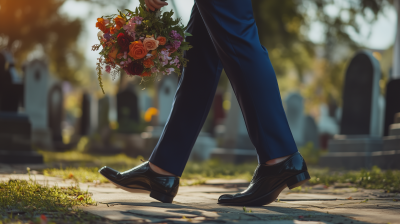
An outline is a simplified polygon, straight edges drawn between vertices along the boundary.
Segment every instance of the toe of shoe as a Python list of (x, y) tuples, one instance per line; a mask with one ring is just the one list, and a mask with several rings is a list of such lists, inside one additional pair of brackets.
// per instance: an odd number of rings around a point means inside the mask
[(115, 177), (117, 176), (119, 172), (109, 167), (105, 166), (101, 168), (100, 168), (98, 172), (104, 176), (107, 177)]
[(229, 203), (234, 197), (233, 195), (227, 194), (223, 194), (225, 195), (221, 195), (218, 199), (218, 203)]

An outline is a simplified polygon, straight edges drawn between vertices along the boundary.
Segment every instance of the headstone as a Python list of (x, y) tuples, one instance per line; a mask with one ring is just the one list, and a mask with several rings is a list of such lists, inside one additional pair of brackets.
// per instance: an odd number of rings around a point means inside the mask
[(141, 113), (145, 113), (149, 108), (153, 106), (152, 98), (150, 96), (148, 90), (144, 89), (146, 90), (140, 90), (139, 93), (139, 105)]
[(48, 94), (48, 121), (49, 127), (51, 131), (52, 139), (53, 143), (62, 143), (63, 141), (62, 136), (62, 132), (63, 110), (63, 106), (64, 100), (62, 86), (61, 84), (56, 84), (51, 87), (51, 88)]
[(159, 113), (158, 120), (159, 126), (164, 126), (167, 122), (170, 113), (172, 108), (172, 104), (174, 99), (178, 84), (178, 80), (176, 76), (174, 75), (170, 75), (168, 76), (164, 76), (161, 80), (158, 85), (157, 95), (158, 101), (158, 107)]
[(396, 113), (400, 113), (400, 79), (394, 79), (389, 81), (386, 87), (386, 107), (385, 111), (384, 130), (384, 136), (389, 136), (389, 129), (390, 125), (394, 123), (394, 120)]
[(356, 55), (352, 60), (346, 72), (343, 94), (343, 108), (340, 132), (341, 135), (361, 135), (379, 137), (379, 98), (380, 94), (379, 83), (381, 76), (379, 62), (374, 58), (370, 52), (363, 51), (356, 54)]
[(213, 105), (213, 109), (214, 113), (213, 118), (213, 123), (214, 129), (217, 125), (221, 125), (222, 124), (225, 117), (225, 111), (223, 107), (223, 93), (217, 90), (217, 91), (214, 98)]
[(369, 168), (373, 165), (372, 160), (372, 154), (377, 151), (381, 151), (383, 143), (382, 138), (382, 121), (384, 102), (381, 97), (379, 83), (381, 75), (379, 63), (369, 51), (362, 51), (357, 53), (350, 63), (346, 72), (343, 94), (343, 103), (342, 118), (340, 124), (340, 135), (338, 135), (328, 143), (328, 154), (321, 157), (320, 162), (321, 165), (330, 167), (352, 169)]
[(132, 85), (128, 86), (128, 87), (117, 94), (117, 105), (118, 127), (118, 133), (130, 134), (137, 133), (137, 130), (139, 122), (139, 117), (138, 98), (136, 94)]
[(303, 139), (304, 143), (307, 144), (312, 143), (313, 145), (314, 150), (318, 150), (320, 146), (319, 139), (319, 132), (318, 127), (313, 117), (309, 115), (308, 114), (305, 118), (304, 124)]
[(81, 110), (80, 127), (80, 133), (78, 133), (82, 136), (86, 136), (90, 134), (91, 114), (91, 98), (89, 94), (85, 92), (82, 96)]
[(307, 143), (305, 141), (304, 138), (304, 125), (305, 120), (304, 109), (304, 102), (303, 98), (300, 94), (296, 93), (291, 93), (285, 98), (284, 103), (285, 107), (285, 111), (290, 128), (294, 139), (297, 146), (300, 147)]
[(23, 86), (14, 66), (14, 61), (11, 54), (6, 51), (1, 51), (0, 54), (0, 111), (18, 112), (18, 107), (22, 104), (23, 94)]
[(320, 115), (318, 123), (318, 128), (320, 135), (320, 147), (323, 149), (327, 149), (328, 141), (333, 138), (334, 135), (338, 134), (339, 130), (339, 126), (335, 116), (331, 116), (336, 114), (334, 112), (330, 113), (327, 105), (323, 103), (320, 107)]
[(22, 114), (18, 114), (18, 107), (21, 102), (23, 90), (23, 85), (16, 80), (17, 75), (12, 73), (17, 73), (13, 67), (13, 59), (5, 52), (1, 52), (0, 55), (0, 163), (43, 163), (43, 156), (33, 151), (31, 145), (31, 124), (27, 115)]
[(25, 88), (24, 92), (25, 106), (25, 111), (27, 115), (28, 115), (32, 125), (32, 140), (34, 144), (42, 148), (52, 149), (52, 136), (51, 132), (49, 128), (48, 119), (48, 93), (49, 87), (51, 83), (47, 66), (47, 63), (41, 60), (33, 60), (26, 64), (25, 71)]

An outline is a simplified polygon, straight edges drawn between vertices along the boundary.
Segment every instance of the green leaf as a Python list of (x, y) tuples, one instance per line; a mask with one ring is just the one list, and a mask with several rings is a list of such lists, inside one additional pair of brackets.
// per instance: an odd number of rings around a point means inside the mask
[(193, 36), (193, 35), (187, 32), (185, 32), (184, 35), (187, 36)]

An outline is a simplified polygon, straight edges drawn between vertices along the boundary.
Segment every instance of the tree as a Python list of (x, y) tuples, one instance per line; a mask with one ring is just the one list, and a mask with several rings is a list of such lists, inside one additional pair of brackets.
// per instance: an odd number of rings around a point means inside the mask
[[(315, 75), (314, 82), (306, 91), (307, 96), (316, 103), (335, 101), (340, 104), (343, 77), (347, 62), (352, 55), (354, 51), (362, 47), (352, 39), (349, 34), (349, 29), (359, 34), (359, 22), (356, 18), (360, 16), (371, 23), (377, 18), (378, 14), (382, 12), (384, 8), (392, 6), (393, 0), (359, 0), (349, 1), (327, 0), (284, 0), (276, 1), (252, 0), (255, 18), (258, 26), (261, 43), (268, 49), (271, 60), (278, 76), (285, 74), (291, 70), (295, 70), (301, 80), (305, 72), (309, 70), (314, 70)], [(306, 34), (310, 27), (311, 23), (317, 21), (324, 27), (322, 35), (325, 37), (325, 43), (321, 46), (312, 42), (308, 39)], [(347, 48), (350, 54), (339, 61), (335, 61), (333, 56), (336, 49), (343, 46)], [(318, 47), (322, 47), (324, 53), (323, 57), (316, 61), (314, 53)], [(328, 13), (328, 8), (333, 6), (338, 10), (337, 14)], [(314, 16), (309, 15), (312, 10), (316, 12)]]

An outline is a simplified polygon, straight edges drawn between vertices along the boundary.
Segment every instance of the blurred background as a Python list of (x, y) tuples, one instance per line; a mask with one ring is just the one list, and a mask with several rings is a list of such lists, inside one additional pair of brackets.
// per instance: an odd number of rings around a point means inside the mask
[[(157, 142), (168, 117), (179, 77), (171, 75), (158, 80), (143, 81), (137, 77), (130, 77), (125, 74), (113, 77), (104, 71), (103, 78), (105, 94), (100, 90), (95, 69), (98, 52), (91, 51), (91, 46), (98, 43), (97, 37), (96, 18), (114, 13), (118, 10), (133, 9), (139, 5), (139, 0), (108, 1), (104, 0), (0, 0), (0, 139), (1, 163), (39, 163), (53, 159), (62, 152), (109, 156), (122, 154), (134, 158), (148, 158)], [(400, 118), (395, 115), (400, 112), (400, 67), (400, 37), (396, 33), (399, 27), (398, 16), (400, 4), (397, 0), (288, 0), (275, 1), (253, 0), (254, 15), (257, 23), (261, 42), (267, 49), (276, 72), (283, 102), (296, 143), (309, 163), (322, 166), (351, 169), (369, 168), (375, 165), (388, 169), (400, 168), (391, 159), (399, 158), (400, 142)], [(255, 149), (249, 138), (241, 112), (227, 78), (223, 71), (212, 107), (201, 133), (195, 145), (190, 160), (205, 161), (214, 158), (235, 164), (256, 161)], [(183, 24), (187, 25), (194, 0), (170, 0), (164, 10), (174, 10), (177, 17), (181, 17)], [(340, 158), (339, 162), (331, 158)]]

